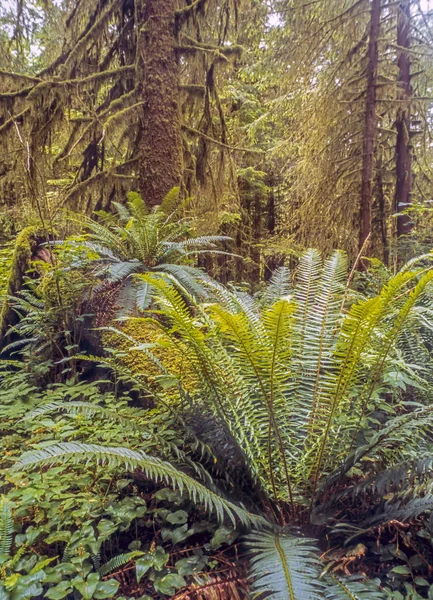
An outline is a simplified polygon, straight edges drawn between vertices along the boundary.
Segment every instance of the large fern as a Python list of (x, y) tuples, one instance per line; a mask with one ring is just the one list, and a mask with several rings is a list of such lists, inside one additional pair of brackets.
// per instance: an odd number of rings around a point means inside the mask
[(14, 466), (14, 470), (23, 470), (45, 465), (60, 465), (85, 463), (92, 461), (101, 466), (103, 465), (133, 472), (137, 470), (142, 470), (148, 478), (156, 482), (163, 481), (182, 492), (186, 492), (192, 500), (203, 505), (210, 512), (214, 511), (222, 522), (226, 516), (235, 524), (237, 519), (244, 524), (257, 524), (264, 523), (260, 517), (249, 513), (247, 511), (219, 495), (181, 471), (169, 463), (148, 455), (142, 451), (121, 447), (107, 447), (76, 442), (66, 442), (52, 445), (42, 450), (31, 451), (24, 454)]
[(122, 282), (122, 287), (118, 299), (118, 305), (123, 308), (118, 315), (123, 316), (133, 313), (137, 309), (143, 311), (150, 305), (152, 289), (149, 283), (141, 281), (138, 275), (148, 272), (158, 273), (162, 277), (168, 274), (191, 294), (202, 298), (206, 296), (206, 289), (199, 281), (207, 276), (200, 270), (192, 265), (200, 252), (227, 254), (219, 249), (217, 245), (230, 239), (223, 236), (193, 236), (194, 223), (192, 219), (180, 218), (178, 210), (175, 205), (179, 191), (176, 187), (169, 193), (166, 202), (149, 212), (139, 194), (131, 193), (126, 206), (118, 203), (113, 203), (116, 210), (116, 215), (103, 215), (104, 219), (96, 220), (82, 216), (73, 219), (86, 228), (86, 244), (98, 256), (95, 260), (96, 272), (111, 282)]
[[(177, 352), (179, 338), (183, 355), (195, 372), (200, 388), (194, 392), (223, 419), (246, 458), (246, 466), (274, 500), (313, 505), (328, 474), (347, 459), (365, 420), (375, 409), (375, 395), (382, 385), (382, 378), (399, 355), (398, 344), (432, 278), (432, 272), (404, 270), (389, 280), (377, 297), (362, 299), (343, 311), (346, 295), (346, 261), (344, 255), (336, 253), (323, 264), (319, 254), (311, 249), (303, 256), (297, 271), (292, 295), (288, 297), (287, 272), (283, 275), (285, 283), (271, 282), (270, 291), (255, 299), (235, 290), (229, 290), (218, 284), (211, 284), (219, 300), (218, 304), (200, 305), (190, 295), (187, 306), (185, 295), (165, 281), (148, 274), (141, 278), (154, 287), (158, 304), (166, 320), (154, 323), (163, 329)], [(362, 458), (362, 452), (352, 455), (355, 463)], [(281, 289), (285, 296), (276, 299), (276, 289)], [(162, 359), (162, 367), (169, 371), (171, 366)]]

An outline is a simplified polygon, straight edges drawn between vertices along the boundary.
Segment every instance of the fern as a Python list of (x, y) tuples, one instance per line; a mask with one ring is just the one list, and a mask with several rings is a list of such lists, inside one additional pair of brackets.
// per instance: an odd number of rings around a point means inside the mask
[(324, 597), (327, 600), (384, 600), (388, 597), (385, 592), (380, 590), (378, 586), (378, 582), (373, 580), (367, 580), (359, 576), (353, 576), (344, 578), (338, 577), (334, 574), (327, 574), (325, 580), (328, 585), (325, 590)]
[(14, 528), (12, 513), (11, 507), (9, 502), (6, 497), (2, 497), (0, 504), (0, 555), (3, 554), (7, 555), (10, 554), (13, 539), (12, 536)]
[(266, 594), (266, 598), (273, 600), (321, 600), (323, 596), (324, 585), (319, 578), (319, 563), (316, 550), (311, 540), (299, 538), (283, 534), (261, 533), (253, 533), (246, 537), (246, 543), (250, 553), (250, 568), (251, 588), (254, 594)]
[(291, 274), (289, 269), (283, 266), (275, 270), (265, 290), (260, 295), (259, 300), (264, 306), (268, 306), (281, 299), (289, 296), (293, 291), (291, 280)]
[(128, 195), (127, 207), (114, 202), (117, 214), (106, 218), (104, 223), (85, 217), (79, 221), (87, 230), (86, 242), (89, 248), (99, 255), (95, 262), (95, 272), (113, 282), (124, 282), (117, 303), (123, 307), (121, 316), (144, 310), (150, 305), (152, 287), (134, 279), (135, 275), (148, 272), (158, 273), (162, 276), (168, 274), (192, 295), (199, 297), (206, 297), (205, 288), (199, 283), (203, 276), (202, 272), (190, 264), (198, 253), (209, 252), (220, 253), (216, 246), (231, 239), (224, 236), (206, 236), (192, 237), (194, 221), (183, 219), (173, 221), (174, 212), (168, 212), (177, 200), (179, 189), (175, 187), (167, 196), (162, 206), (156, 207), (152, 212), (148, 212), (142, 199), (137, 195)]
[(433, 494), (427, 494), (423, 497), (418, 497), (410, 499), (409, 501), (400, 499), (387, 502), (383, 510), (368, 518), (363, 522), (362, 526), (378, 525), (382, 525), (394, 520), (401, 522), (405, 522), (418, 517), (426, 513), (431, 513), (433, 510)]
[[(292, 296), (269, 301), (251, 297), (236, 290), (230, 290), (216, 283), (206, 284), (219, 300), (219, 304), (199, 305), (178, 283), (175, 289), (169, 282), (149, 274), (141, 277), (155, 288), (157, 303), (168, 322), (162, 326), (175, 352), (180, 345), (201, 387), (200, 394), (227, 426), (246, 458), (246, 466), (274, 500), (309, 503), (312, 508), (327, 476), (345, 461), (348, 468), (361, 460), (365, 454), (379, 452), (390, 441), (413, 429), (409, 419), (404, 416), (378, 434), (378, 440), (351, 454), (354, 439), (362, 427), (363, 419), (374, 409), (373, 396), (381, 387), (383, 374), (399, 356), (398, 344), (429, 284), (433, 273), (401, 272), (391, 279), (377, 297), (360, 300), (352, 305), (347, 313), (342, 313), (346, 290), (346, 257), (336, 252), (323, 265), (319, 252), (310, 249), (301, 259)], [(170, 370), (170, 366), (161, 360), (163, 368)], [(418, 411), (407, 408), (417, 418)]]
[(159, 459), (149, 456), (142, 451), (119, 447), (105, 447), (94, 444), (87, 444), (75, 442), (54, 444), (45, 449), (25, 453), (14, 466), (14, 470), (25, 470), (36, 466), (51, 465), (81, 464), (92, 461), (100, 466), (104, 465), (113, 468), (119, 468), (133, 472), (139, 468), (151, 479), (156, 482), (164, 481), (182, 493), (185, 491), (193, 501), (204, 505), (205, 509), (210, 512), (214, 511), (221, 522), (226, 515), (235, 525), (237, 517), (243, 524), (259, 524), (263, 522), (261, 518), (250, 513), (207, 488), (170, 464)]
[(144, 553), (140, 551), (131, 551), (131, 552), (123, 554), (118, 555), (112, 558), (101, 566), (98, 570), (99, 574), (103, 577), (117, 570), (131, 561), (136, 558), (143, 555)]

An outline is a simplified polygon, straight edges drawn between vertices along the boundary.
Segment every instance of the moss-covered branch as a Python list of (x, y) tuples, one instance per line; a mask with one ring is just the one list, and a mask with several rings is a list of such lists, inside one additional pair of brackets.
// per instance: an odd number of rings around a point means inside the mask
[(136, 178), (136, 174), (126, 174), (121, 171), (134, 167), (138, 159), (136, 158), (127, 161), (115, 167), (98, 172), (85, 180), (75, 185), (74, 186), (65, 197), (63, 204), (66, 205), (74, 198), (81, 193), (87, 190), (91, 186), (98, 184), (109, 179), (132, 179)]
[(238, 57), (242, 54), (243, 50), (242, 46), (238, 45), (215, 45), (213, 44), (200, 42), (186, 35), (183, 36), (187, 43), (185, 44), (181, 44), (177, 47), (177, 51), (184, 54), (193, 53), (198, 51), (215, 53), (216, 55), (220, 54), (227, 58), (233, 56)]
[(0, 96), (0, 101), (5, 100), (11, 100), (16, 98), (28, 96), (36, 86), (32, 85), (21, 89), (19, 90), (9, 92), (1, 93)]
[(90, 83), (100, 82), (119, 76), (130, 73), (134, 73), (135, 69), (135, 65), (127, 65), (113, 69), (112, 69), (90, 75), (86, 77), (67, 80), (60, 79), (58, 78), (50, 80), (42, 81), (35, 86), (33, 88), (30, 92), (28, 98), (33, 99), (37, 94), (46, 93), (49, 88), (60, 87), (68, 88), (86, 85)]
[(61, 69), (63, 74), (69, 73), (71, 69), (74, 60), (78, 58), (85, 49), (88, 43), (96, 38), (100, 32), (106, 25), (108, 21), (111, 17), (114, 9), (118, 6), (120, 0), (113, 0), (103, 11), (99, 19), (89, 28), (87, 32), (77, 43), (70, 53)]
[(260, 154), (264, 154), (263, 150), (232, 146), (232, 145), (227, 144), (213, 138), (198, 130), (185, 125), (181, 125), (183, 130), (194, 135), (197, 135), (202, 137), (208, 141), (215, 144), (231, 150), (236, 151), (248, 153)]
[(36, 83), (40, 82), (42, 80), (38, 77), (34, 77), (27, 75), (14, 73), (8, 71), (0, 70), (0, 78), (8, 78), (12, 80), (17, 82)]
[(30, 110), (29, 106), (21, 112), (17, 114), (12, 116), (3, 123), (0, 127), (0, 134), (6, 133), (9, 128), (13, 126), (16, 122), (23, 118)]

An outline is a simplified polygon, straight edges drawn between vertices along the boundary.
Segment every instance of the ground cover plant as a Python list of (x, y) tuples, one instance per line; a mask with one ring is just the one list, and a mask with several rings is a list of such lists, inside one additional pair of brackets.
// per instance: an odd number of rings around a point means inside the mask
[(6, 0), (0, 3), (0, 600), (165, 600), (433, 600), (433, 135), (433, 0)]
[[(268, 285), (254, 295), (203, 276), (200, 284), (208, 289), (205, 303), (171, 275), (155, 273), (137, 275), (152, 291), (152, 305), (138, 317), (126, 317), (99, 328), (102, 340), (109, 341), (100, 356), (76, 354), (63, 361), (66, 380), (42, 385), (29, 340), (17, 345), (23, 364), (11, 356), (3, 361), (2, 384), (3, 449), (2, 552), (3, 595), (7, 597), (89, 598), (132, 597), (196, 597), (213, 593), (276, 598), (398, 598), (404, 589), (415, 598), (430, 594), (431, 438), (431, 255), (409, 262), (395, 276), (385, 277), (378, 293), (364, 294), (349, 286), (346, 255), (338, 251), (326, 259), (313, 249), (303, 254), (293, 275), (286, 267), (276, 271)], [(84, 371), (83, 364), (97, 364), (99, 370)]]

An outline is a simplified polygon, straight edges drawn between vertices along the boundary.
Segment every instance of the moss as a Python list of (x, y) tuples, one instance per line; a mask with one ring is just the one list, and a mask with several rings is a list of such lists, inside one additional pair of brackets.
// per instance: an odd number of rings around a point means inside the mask
[(83, 278), (83, 273), (78, 270), (69, 270), (66, 277), (57, 278), (51, 273), (42, 277), (40, 283), (37, 288), (38, 295), (45, 301), (47, 307), (59, 305), (59, 292), (61, 297), (62, 305), (64, 308), (71, 307), (78, 303), (82, 297), (82, 293), (88, 286), (87, 280)]
[(6, 288), (6, 297), (1, 308), (0, 319), (0, 341), (11, 323), (11, 310), (7, 296), (17, 295), (22, 286), (25, 275), (30, 268), (33, 254), (43, 234), (42, 228), (35, 226), (30, 226), (23, 229), (17, 236), (12, 257), (12, 262)]
[[(156, 322), (150, 319), (142, 318), (138, 319), (131, 319), (124, 323), (118, 328), (124, 333), (134, 338), (137, 344), (156, 344), (150, 349), (152, 353), (177, 380), (182, 383), (182, 388), (191, 393), (197, 388), (197, 380), (188, 357), (187, 348), (179, 344), (174, 346), (172, 338), (162, 331)], [(145, 379), (150, 386), (158, 386), (158, 380), (162, 373), (158, 366), (141, 350), (131, 350), (132, 345), (131, 341), (112, 331), (104, 331), (102, 335), (102, 343), (105, 348), (111, 348), (119, 352), (118, 360), (121, 366), (127, 368), (133, 375)], [(169, 396), (178, 396), (177, 387), (173, 387), (174, 393), (167, 392)]]

